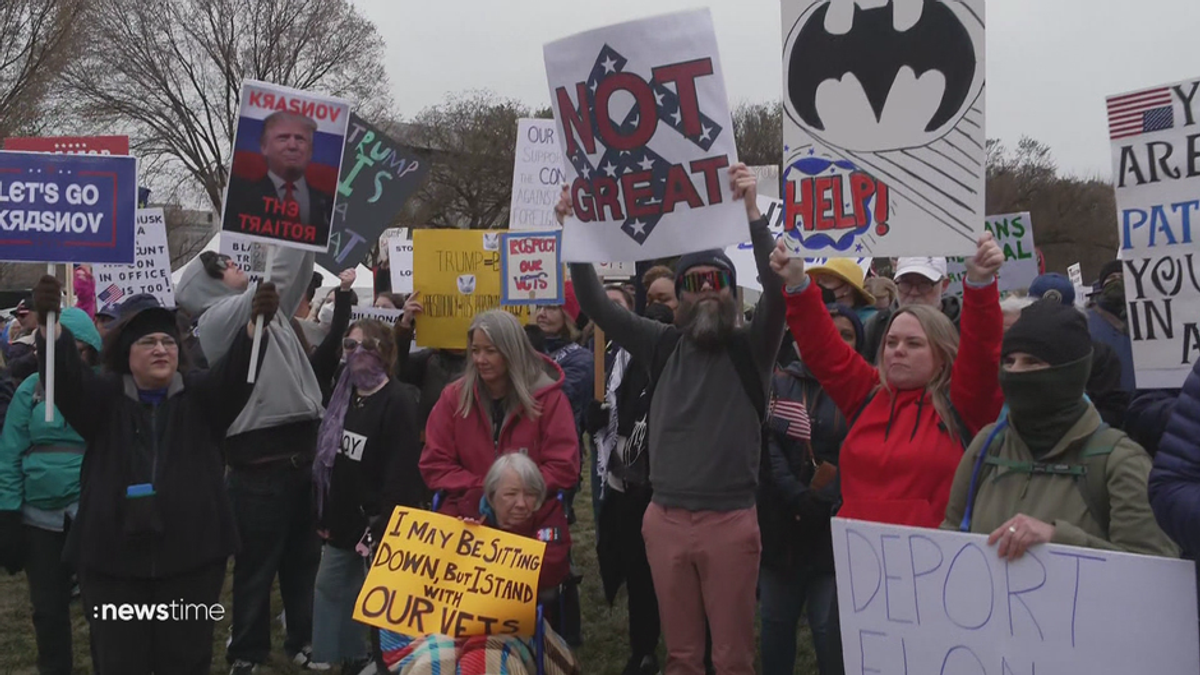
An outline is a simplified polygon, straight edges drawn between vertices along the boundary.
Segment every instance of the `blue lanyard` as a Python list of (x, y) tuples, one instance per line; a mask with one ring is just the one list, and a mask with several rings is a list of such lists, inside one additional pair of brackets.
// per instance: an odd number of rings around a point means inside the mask
[(999, 433), (1006, 429), (1008, 425), (1008, 420), (1005, 416), (992, 430), (981, 448), (972, 472), (964, 515), (960, 527), (960, 531), (969, 533), (979, 478), (986, 456)]

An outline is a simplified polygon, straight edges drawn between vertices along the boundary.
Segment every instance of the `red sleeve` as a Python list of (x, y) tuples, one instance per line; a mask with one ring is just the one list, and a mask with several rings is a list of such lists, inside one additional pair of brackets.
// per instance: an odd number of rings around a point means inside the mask
[(972, 435), (997, 419), (1003, 406), (1003, 395), (999, 386), (1000, 351), (1003, 334), (1003, 318), (999, 303), (998, 283), (994, 282), (986, 287), (974, 288), (964, 282), (963, 310), (961, 319), (959, 349), (953, 368), (950, 386), (950, 396), (952, 404)]
[(828, 311), (821, 301), (821, 293), (818, 284), (811, 282), (802, 293), (786, 296), (788, 326), (799, 348), (802, 359), (846, 418), (850, 419), (856, 414), (880, 381), (878, 370), (842, 340)]
[(426, 443), (419, 462), (420, 472), (429, 490), (459, 493), (483, 486), (483, 476), (478, 476), (466, 469), (461, 462), (454, 433), (454, 424), (467, 421), (456, 415), (458, 387), (446, 387), (431, 412), (426, 425)]
[(542, 409), (539, 424), (542, 441), (538, 463), (546, 482), (547, 494), (553, 496), (560, 490), (572, 489), (579, 482), (580, 456), (577, 433), (574, 417), (569, 401), (561, 390), (555, 390), (542, 400)]

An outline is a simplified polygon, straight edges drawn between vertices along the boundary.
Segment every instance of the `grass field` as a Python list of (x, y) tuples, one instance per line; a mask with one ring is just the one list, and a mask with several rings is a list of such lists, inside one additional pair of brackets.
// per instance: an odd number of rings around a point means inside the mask
[[(586, 675), (619, 675), (628, 657), (627, 620), (623, 590), (611, 610), (605, 602), (594, 550), (595, 532), (585, 480), (585, 491), (577, 499), (579, 521), (572, 529), (575, 557), (584, 575), (581, 597), (584, 627), (584, 646), (576, 653)], [(36, 675), (36, 650), (27, 585), (23, 574), (0, 577), (0, 675)], [(91, 664), (88, 649), (88, 633), (81, 607), (77, 601), (73, 606), (75, 673), (91, 673)], [(273, 627), (273, 661), (258, 671), (263, 675), (298, 675), (304, 672), (287, 662), (282, 651), (282, 629), (277, 621)], [(224, 658), (229, 619), (225, 618), (215, 629), (213, 674), (228, 672)], [(796, 674), (815, 675), (817, 671), (807, 630), (802, 627)], [(227, 578), (221, 601), (227, 609), (231, 606), (230, 594), (231, 576)], [(281, 603), (275, 593), (272, 616), (277, 616), (281, 610)], [(665, 665), (664, 651), (660, 645), (660, 662)]]

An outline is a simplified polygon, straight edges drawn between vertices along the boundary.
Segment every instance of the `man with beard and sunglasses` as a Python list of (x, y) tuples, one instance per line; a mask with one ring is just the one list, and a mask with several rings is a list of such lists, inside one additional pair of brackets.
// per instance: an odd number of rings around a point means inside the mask
[[(729, 169), (734, 198), (744, 200), (763, 294), (761, 304), (746, 329), (738, 327), (735, 267), (720, 249), (685, 254), (677, 265), (675, 282), (679, 305), (673, 327), (638, 316), (609, 300), (591, 264), (572, 264), (570, 271), (581, 308), (612, 340), (629, 352), (632, 358), (650, 365), (651, 385), (669, 394), (651, 398), (649, 419), (650, 481), (654, 493), (642, 526), (668, 650), (667, 673), (704, 673), (705, 618), (711, 627), (713, 664), (719, 673), (753, 673), (755, 591), (761, 546), (755, 503), (760, 457), (762, 420), (769, 378), (784, 331), (784, 306), (780, 281), (768, 265), (774, 239), (756, 205), (756, 179), (743, 163)], [(557, 209), (560, 220), (572, 211), (565, 189)]]

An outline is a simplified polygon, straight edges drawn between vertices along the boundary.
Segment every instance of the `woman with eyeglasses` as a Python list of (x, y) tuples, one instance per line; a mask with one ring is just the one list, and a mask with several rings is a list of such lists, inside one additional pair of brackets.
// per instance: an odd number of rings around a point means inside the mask
[(367, 628), (352, 619), (354, 603), (364, 582), (374, 542), (378, 541), (395, 505), (419, 506), (426, 492), (417, 466), (420, 455), (419, 432), (416, 420), (416, 391), (389, 376), (394, 367), (396, 348), (391, 328), (376, 320), (366, 319), (354, 322), (340, 345), (346, 361), (329, 401), (319, 432), (313, 472), (318, 532), (324, 543), (314, 594), (313, 660), (321, 663), (344, 663), (343, 672), (358, 673), (370, 658)]
[[(218, 602), (230, 555), (238, 548), (238, 538), (226, 485), (221, 447), (228, 430), (250, 399), (255, 387), (247, 382), (256, 316), (269, 323), (279, 309), (279, 296), (273, 283), (263, 283), (252, 297), (247, 323), (239, 327), (228, 350), (208, 371), (181, 371), (180, 337), (174, 313), (155, 303), (128, 308), (110, 333), (102, 354), (105, 372), (95, 372), (81, 357), (69, 324), (56, 323), (54, 374), (55, 403), (62, 417), (86, 443), (78, 515), (68, 532), (64, 557), (77, 570), (90, 629), (94, 671), (99, 675), (157, 672), (201, 675), (211, 672), (214, 624), (225, 614)], [(42, 379), (47, 371), (46, 316), (60, 311), (61, 285), (53, 276), (44, 276), (33, 289), (34, 304), (41, 327), (37, 339)], [(126, 606), (159, 607), (152, 618), (129, 618)], [(264, 332), (262, 350), (272, 338)]]

